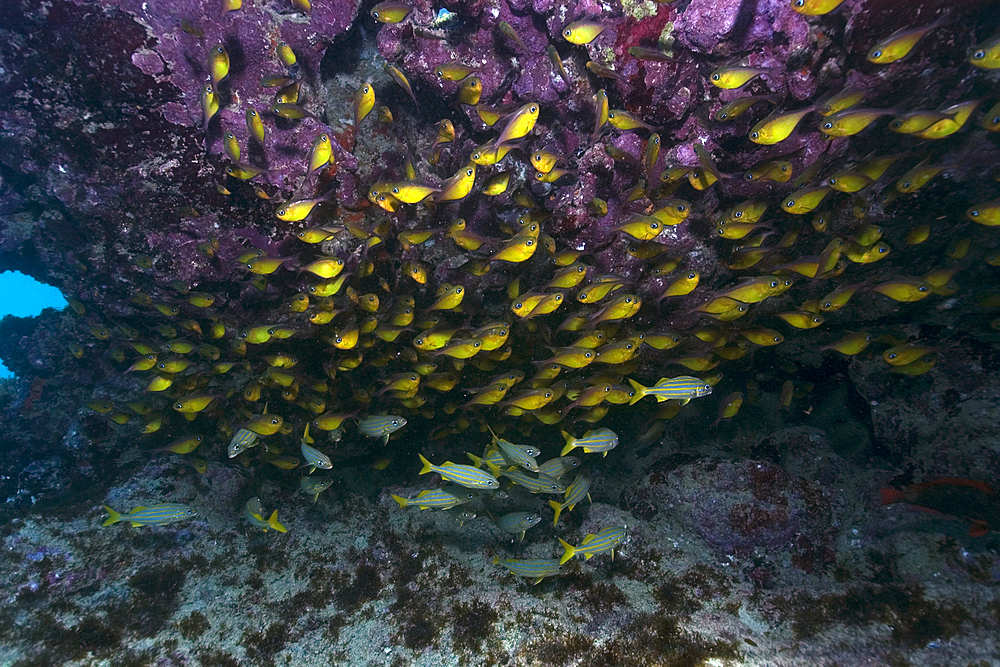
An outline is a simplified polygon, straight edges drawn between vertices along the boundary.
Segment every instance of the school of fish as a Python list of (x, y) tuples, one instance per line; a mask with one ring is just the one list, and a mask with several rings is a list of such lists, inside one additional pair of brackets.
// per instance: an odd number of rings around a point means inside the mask
[[(271, 106), (251, 106), (249, 93), (227, 89), (231, 57), (222, 42), (190, 57), (205, 64), (205, 83), (195, 106), (208, 144), (221, 142), (229, 162), (212, 186), (226, 197), (243, 197), (268, 210), (273, 225), (298, 246), (283, 257), (249, 246), (233, 262), (241, 279), (228, 285), (157, 284), (130, 297), (136, 318), (106, 317), (79, 300), (69, 300), (92, 341), (68, 350), (77, 360), (100, 349), (144, 388), (122, 405), (96, 397), (87, 408), (144, 437), (151, 451), (185, 457), (202, 473), (210, 461), (277, 466), (315, 502), (330, 483), (312, 472), (333, 469), (332, 451), (337, 438), (367, 439), (375, 467), (385, 469), (393, 438), (448, 442), (451, 459), (436, 465), (422, 455), (420, 474), (435, 473), (450, 484), (396, 500), (401, 507), (450, 510), (512, 483), (534, 494), (553, 494), (554, 523), (589, 493), (589, 474), (570, 453), (605, 456), (619, 439), (602, 421), (631, 412), (649, 421), (654, 436), (694, 398), (712, 407), (716, 425), (734, 419), (759, 390), (754, 383), (726, 378), (726, 368), (744, 369), (756, 350), (794, 342), (829, 355), (882, 357), (886, 372), (916, 377), (933, 370), (943, 349), (933, 340), (914, 339), (873, 319), (870, 329), (855, 332), (837, 323), (864, 294), (867, 306), (897, 313), (961, 296), (962, 272), (990, 275), (1000, 263), (994, 229), (1000, 222), (996, 169), (955, 158), (966, 141), (996, 145), (1000, 108), (994, 91), (1000, 62), (1000, 35), (968, 35), (946, 11), (920, 25), (902, 26), (869, 47), (864, 86), (834, 78), (815, 99), (795, 100), (780, 81), (793, 73), (754, 66), (748, 57), (704, 68), (704, 122), (734, 128), (723, 140), (679, 139), (679, 120), (632, 103), (621, 63), (591, 61), (609, 26), (588, 16), (569, 21), (547, 47), (552, 75), (591, 101), (576, 117), (561, 117), (524, 91), (484, 97), (484, 75), (475, 62), (443, 61), (435, 65), (436, 82), (414, 81), (399, 63), (384, 62), (379, 75), (358, 82), (350, 106), (325, 110), (326, 117), (349, 119), (340, 131), (320, 131), (302, 160), (299, 185), (276, 196), (256, 183), (287, 127), (325, 115), (291, 47), (277, 40), (272, 70), (259, 73)], [(879, 77), (904, 58), (919, 58), (927, 36), (944, 30), (980, 40), (965, 53), (955, 45), (983, 94), (958, 89), (933, 108), (912, 108), (896, 89), (883, 94)], [(628, 190), (606, 189), (587, 203), (588, 215), (601, 222), (580, 238), (555, 194), (574, 190), (598, 153), (605, 157), (604, 172), (629, 181)], [(339, 152), (370, 153), (395, 130), (407, 134), (404, 160), (359, 167), (365, 195), (346, 200), (337, 187)], [(559, 572), (568, 558), (610, 552), (626, 535), (615, 525), (588, 536), (554, 560), (495, 559), (513, 573), (536, 581)], [(839, 0), (792, 0), (802, 22), (835, 30)], [(107, 519), (157, 525), (192, 516), (188, 507), (158, 504)], [(375, 22), (425, 27), (408, 3), (386, 0), (369, 11)], [(495, 518), (500, 531), (522, 536), (543, 519), (535, 510)], [(774, 388), (785, 408), (810, 390), (791, 370)], [(268, 518), (256, 497), (245, 508), (251, 525), (284, 533), (276, 511)], [(652, 43), (628, 49), (639, 63), (670, 63), (671, 53)], [(446, 117), (427, 117), (420, 100), (431, 88), (451, 105)], [(246, 120), (244, 145), (218, 113), (227, 106)], [(984, 317), (968, 327), (1000, 328), (987, 314), (1000, 306), (1000, 296), (982, 295)], [(509, 23), (497, 27), (517, 52), (530, 50)], [(210, 258), (220, 250), (217, 239), (204, 238), (198, 248)], [(955, 181), (980, 184), (957, 193), (946, 188)], [(933, 208), (939, 191), (947, 193), (947, 208)], [(698, 252), (679, 235), (702, 237)], [(818, 154), (808, 146), (819, 137), (827, 143)], [(708, 399), (718, 384), (732, 390)], [(294, 5), (308, 18), (308, 1)]]

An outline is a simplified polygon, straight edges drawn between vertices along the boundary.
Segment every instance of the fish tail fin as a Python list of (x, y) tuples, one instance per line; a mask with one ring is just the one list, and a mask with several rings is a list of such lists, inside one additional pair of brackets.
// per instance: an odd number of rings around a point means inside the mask
[(122, 515), (110, 507), (104, 504), (104, 509), (108, 512), (109, 516), (102, 524), (102, 528), (111, 525), (112, 525), (122, 520)]
[(629, 405), (633, 405), (644, 397), (646, 388), (631, 378), (627, 378), (629, 383), (635, 391), (635, 395), (630, 399)]
[(419, 474), (424, 474), (428, 473), (432, 471), (432, 465), (423, 455), (418, 453), (418, 455), (423, 465), (423, 466)]
[(882, 505), (887, 505), (902, 501), (906, 495), (902, 491), (895, 489), (882, 489), (880, 492)]
[(558, 538), (560, 543), (563, 547), (565, 551), (563, 555), (560, 559), (560, 566), (566, 562), (572, 558), (575, 554), (575, 549), (572, 545), (565, 541), (561, 538)]
[(559, 517), (563, 508), (562, 504), (554, 500), (550, 500), (549, 503), (555, 513), (553, 525), (556, 526), (558, 522)]
[(566, 431), (560, 431), (561, 434), (566, 442), (566, 444), (562, 450), (560, 456), (564, 456), (571, 451), (577, 446), (574, 437)]
[(395, 500), (398, 503), (400, 508), (404, 508), (408, 506), (409, 502), (408, 499), (402, 497), (394, 494), (390, 495), (394, 501)]
[(274, 510), (268, 520), (268, 525), (275, 530), (283, 533), (287, 533), (287, 528), (279, 522), (277, 517), (278, 511)]

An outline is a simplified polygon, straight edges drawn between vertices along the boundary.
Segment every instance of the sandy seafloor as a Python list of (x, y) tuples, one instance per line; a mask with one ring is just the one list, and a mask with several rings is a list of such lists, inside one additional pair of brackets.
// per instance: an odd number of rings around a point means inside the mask
[[(749, 408), (744, 422), (707, 430), (697, 409), (667, 428), (668, 437), (647, 444), (628, 437), (608, 456), (582, 455), (594, 478), (592, 500), (564, 514), (556, 530), (544, 499), (511, 489), (485, 501), (492, 513), (536, 508), (545, 517), (520, 544), (498, 531), (484, 515), (461, 526), (452, 513), (399, 508), (388, 494), (413, 495), (434, 476), (416, 477), (417, 463), (395, 459), (386, 471), (340, 465), (331, 472), (337, 483), (314, 504), (295, 487), (300, 471), (275, 471), (262, 482), (236, 463), (216, 459), (201, 476), (180, 456), (126, 452), (120, 460), (123, 477), (92, 503), (27, 511), (3, 527), (0, 665), (767, 665), (1000, 665), (1000, 604), (996, 532), (973, 539), (962, 521), (928, 515), (902, 505), (879, 507), (877, 490), (892, 471), (855, 466), (836, 451), (864, 445), (868, 437), (836, 407), (841, 395), (798, 415), (805, 424), (768, 431), (773, 397)], [(561, 556), (557, 535), (577, 545), (584, 534), (624, 523), (629, 536), (614, 555), (571, 559), (562, 575), (533, 585), (491, 563), (493, 553), (524, 558)], [(199, 511), (195, 520), (158, 527), (102, 526), (102, 501), (120, 509), (155, 500), (188, 501)], [(256, 530), (242, 517), (242, 505), (252, 494), (262, 497), (266, 511), (276, 508), (289, 533)], [(992, 402), (969, 399), (965, 409), (952, 410), (943, 426), (957, 437), (995, 410)], [(732, 455), (756, 439), (779, 453), (780, 464)], [(684, 445), (668, 436), (672, 433), (703, 433), (703, 443)], [(399, 476), (413, 478), (413, 487), (382, 486)], [(543, 458), (556, 454), (561, 442), (542, 443)], [(432, 443), (422, 450), (434, 460), (445, 457)], [(706, 447), (724, 437), (730, 451)]]

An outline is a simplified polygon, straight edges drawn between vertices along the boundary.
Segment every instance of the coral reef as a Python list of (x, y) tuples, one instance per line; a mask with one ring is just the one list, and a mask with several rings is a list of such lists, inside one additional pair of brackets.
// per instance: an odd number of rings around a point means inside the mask
[[(684, 2), (535, 0), (178, 2), (11, 0), (0, 12), (0, 269), (17, 269), (63, 290), (72, 308), (0, 321), (0, 356), (18, 377), (0, 382), (2, 515), (0, 663), (16, 665), (344, 664), (419, 665), (1000, 664), (996, 487), (1000, 293), (997, 289), (998, 20), (989, 3), (742, 0)], [(558, 455), (565, 437), (607, 427), (615, 438), (571, 452), (590, 488), (551, 520), (550, 496), (507, 483), (509, 457), (484, 453), (503, 483), (445, 511), (400, 507), (450, 474), (419, 475), (417, 456), (459, 463), (499, 438), (540, 449), (539, 464)], [(553, 566), (565, 543), (582, 550), (600, 531), (621, 526), (626, 540)], [(927, 484), (964, 490), (977, 506), (920, 505)], [(522, 536), (497, 526), (510, 511), (541, 515)], [(103, 505), (127, 516), (101, 527)], [(680, 375), (689, 393), (656, 381)]]

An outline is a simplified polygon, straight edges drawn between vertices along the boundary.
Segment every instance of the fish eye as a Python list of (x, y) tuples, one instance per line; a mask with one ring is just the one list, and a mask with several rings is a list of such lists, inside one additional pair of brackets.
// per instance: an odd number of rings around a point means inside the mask
[(711, 79), (714, 81), (718, 81), (721, 79), (721, 75), (717, 73), (715, 73), (711, 75)]
[(976, 60), (979, 60), (984, 58), (986, 54), (984, 50), (979, 50), (972, 54), (972, 58)]
[(828, 185), (832, 186), (836, 185), (837, 181), (838, 180), (834, 178), (830, 178), (828, 181)]
[(728, 114), (724, 112), (720, 112), (717, 116), (718, 120), (725, 120), (728, 118)]
[(336, 338), (335, 336), (335, 342), (338, 343), (338, 344), (343, 342), (343, 338), (341, 336), (337, 336)]
[(754, 174), (750, 173), (752, 172), (748, 172), (744, 174), (744, 179), (750, 181), (754, 179)]
[(805, 0), (795, 0), (794, 5), (796, 7), (801, 7), (805, 5)]
[(825, 309), (827, 308), (831, 308), (833, 304), (831, 303), (833, 302), (827, 302), (823, 304), (823, 308)]
[(826, 129), (832, 129), (834, 125), (834, 123), (830, 121), (827, 121), (827, 122), (823, 124), (823, 128)]
[(737, 219), (742, 218), (743, 214), (743, 211), (736, 211), (735, 213), (734, 211), (733, 217)]
[(613, 112), (609, 112), (608, 117), (610, 119), (611, 119), (615, 118), (615, 114)]
[(366, 95), (370, 93), (372, 91), (371, 90), (370, 86), (366, 84), (363, 90), (363, 93)]
[(461, 289), (463, 288), (459, 287), (455, 289), (455, 294), (461, 294), (463, 290)]
[(481, 342), (477, 340), (473, 343), (473, 347), (475, 348), (479, 348), (481, 346)]
[(750, 136), (751, 139), (755, 139), (759, 138), (759, 132), (753, 131)]
[(654, 222), (650, 224), (650, 229), (653, 230), (657, 229), (659, 227), (659, 223)]
[(529, 113), (533, 114), (537, 112), (539, 110), (538, 109), (537, 105), (532, 105), (529, 109)]
[(775, 343), (780, 343), (782, 340), (781, 336), (775, 336), (773, 339)]
[(514, 310), (519, 310), (523, 307), (523, 303), (518, 302), (520, 303), (515, 304), (514, 308), (516, 309)]
[(791, 199), (790, 199), (785, 202), (785, 207), (790, 208), (795, 205), (795, 200)]
[(978, 209), (973, 209), (968, 213), (973, 217), (978, 217), (979, 213)]
[(770, 283), (770, 287), (772, 288), (776, 288), (779, 284), (779, 282), (775, 280)]
[(257, 112), (254, 110), (252, 109), (248, 111), (248, 112), (251, 117), (255, 117), (257, 116)]
[(572, 36), (572, 32), (569, 28), (563, 30), (563, 36), (568, 38), (568, 37)]
[(534, 244), (533, 240), (529, 239), (525, 241), (525, 246), (528, 247), (532, 246)]
[(877, 50), (872, 52), (871, 57), (873, 58), (877, 58), (881, 57), (882, 53), (882, 51), (881, 50)]
[(588, 352), (584, 354), (584, 357), (589, 359), (590, 358), (594, 355), (590, 352)]
[(552, 395), (553, 394), (549, 391), (546, 391), (544, 395), (545, 398), (550, 398)]
[(894, 359), (899, 355), (895, 353), (891, 354), (890, 354), (888, 358), (890, 359)]
[(478, 162), (481, 158), (481, 154), (477, 152), (472, 155), (472, 160)]
[(698, 275), (694, 272), (690, 273), (687, 275), (688, 280), (692, 280), (696, 278), (697, 276)]
[(925, 292), (929, 290), (930, 289), (926, 286), (922, 286), (918, 288), (918, 291), (923, 292)]
[(657, 137), (653, 138), (652, 143), (655, 145), (659, 145), (660, 141), (660, 139), (657, 135)]
[(625, 347), (626, 350), (631, 350), (633, 347), (634, 346), (630, 343), (627, 343)]
[(392, 189), (392, 193), (395, 195), (399, 194), (399, 188), (397, 187), (393, 187)]
[(471, 168), (466, 170), (466, 175), (470, 177), (474, 174), (473, 170)]
[(879, 248), (879, 252), (883, 254), (887, 252), (888, 252), (888, 248), (885, 246), (880, 246)]
[(911, 187), (911, 182), (908, 181), (903, 184), (903, 187), (908, 189), (909, 188)]

